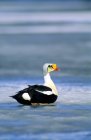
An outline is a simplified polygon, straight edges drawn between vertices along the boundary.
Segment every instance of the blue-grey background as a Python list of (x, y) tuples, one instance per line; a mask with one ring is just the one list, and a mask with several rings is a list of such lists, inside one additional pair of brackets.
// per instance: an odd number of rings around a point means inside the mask
[(42, 0), (18, 1), (11, 0), (7, 1), (1, 0), (0, 3), (0, 77), (8, 77), (31, 76), (42, 76), (42, 65), (47, 62), (57, 63), (61, 69), (61, 75), (70, 76), (91, 76), (91, 0), (72, 0), (74, 1), (52, 0), (48, 1)]
[[(0, 0), (0, 140), (91, 140), (91, 1), (89, 0), (23, 0)], [(43, 84), (43, 80), (42, 67), (45, 62), (57, 63), (61, 70), (58, 72), (52, 73), (52, 78), (58, 90), (59, 95), (57, 100), (54, 105), (44, 106), (23, 106), (19, 104), (9, 96), (16, 94), (16, 92), (26, 87), (30, 84)]]

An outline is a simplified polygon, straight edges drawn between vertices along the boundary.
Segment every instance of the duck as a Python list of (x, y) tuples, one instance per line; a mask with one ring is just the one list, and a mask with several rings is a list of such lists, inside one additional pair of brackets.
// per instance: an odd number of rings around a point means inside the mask
[(43, 65), (43, 71), (44, 79), (44, 83), (42, 86), (41, 84), (39, 85), (40, 84), (36, 85), (38, 84), (33, 85), (29, 85), (25, 88), (17, 92), (15, 95), (11, 96), (9, 97), (11, 97), (17, 101), (19, 103), (25, 105), (35, 105), (33, 104), (40, 105), (51, 104), (55, 102), (57, 100), (58, 96), (58, 91), (52, 79), (51, 80), (50, 72), (57, 71), (59, 70), (59, 66), (58, 68), (57, 64), (55, 64), (47, 63)]

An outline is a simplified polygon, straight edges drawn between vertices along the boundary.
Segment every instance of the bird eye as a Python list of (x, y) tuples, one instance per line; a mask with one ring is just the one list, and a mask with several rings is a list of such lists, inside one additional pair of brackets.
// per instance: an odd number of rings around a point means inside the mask
[(52, 65), (47, 66), (50, 68), (53, 68)]
[(52, 65), (47, 66), (50, 68), (51, 66)]

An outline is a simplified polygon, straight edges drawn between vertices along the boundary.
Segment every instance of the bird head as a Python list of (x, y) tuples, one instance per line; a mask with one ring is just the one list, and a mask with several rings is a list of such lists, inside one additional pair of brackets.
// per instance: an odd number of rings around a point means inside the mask
[(50, 73), (50, 72), (54, 71), (58, 71), (59, 69), (57, 65), (58, 64), (53, 64), (47, 63), (43, 65), (43, 70), (44, 74)]

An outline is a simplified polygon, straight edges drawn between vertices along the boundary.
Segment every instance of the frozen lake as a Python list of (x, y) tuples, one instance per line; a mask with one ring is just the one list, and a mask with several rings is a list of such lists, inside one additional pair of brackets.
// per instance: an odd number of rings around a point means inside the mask
[(15, 94), (15, 92), (27, 86), (27, 84), (39, 83), (43, 83), (41, 79), (34, 79), (33, 81), (31, 77), (29, 81), (29, 79), (18, 80), (0, 81), (0, 138), (1, 140), (5, 140), (10, 139), (8, 140), (16, 139), (16, 134), (18, 140), (24, 140), (28, 139), (39, 140), (47, 140), (51, 139), (56, 140), (54, 139), (61, 140), (74, 140), (81, 140), (86, 139), (90, 140), (91, 138), (91, 83), (86, 81), (82, 80), (84, 82), (81, 82), (81, 80), (73, 82), (72, 83), (69, 79), (63, 78), (65, 82), (59, 81), (55, 81), (59, 92), (59, 96), (57, 101), (54, 105), (50, 106), (39, 106), (35, 107), (27, 106), (23, 106), (21, 105), (11, 98), (8, 96)]

